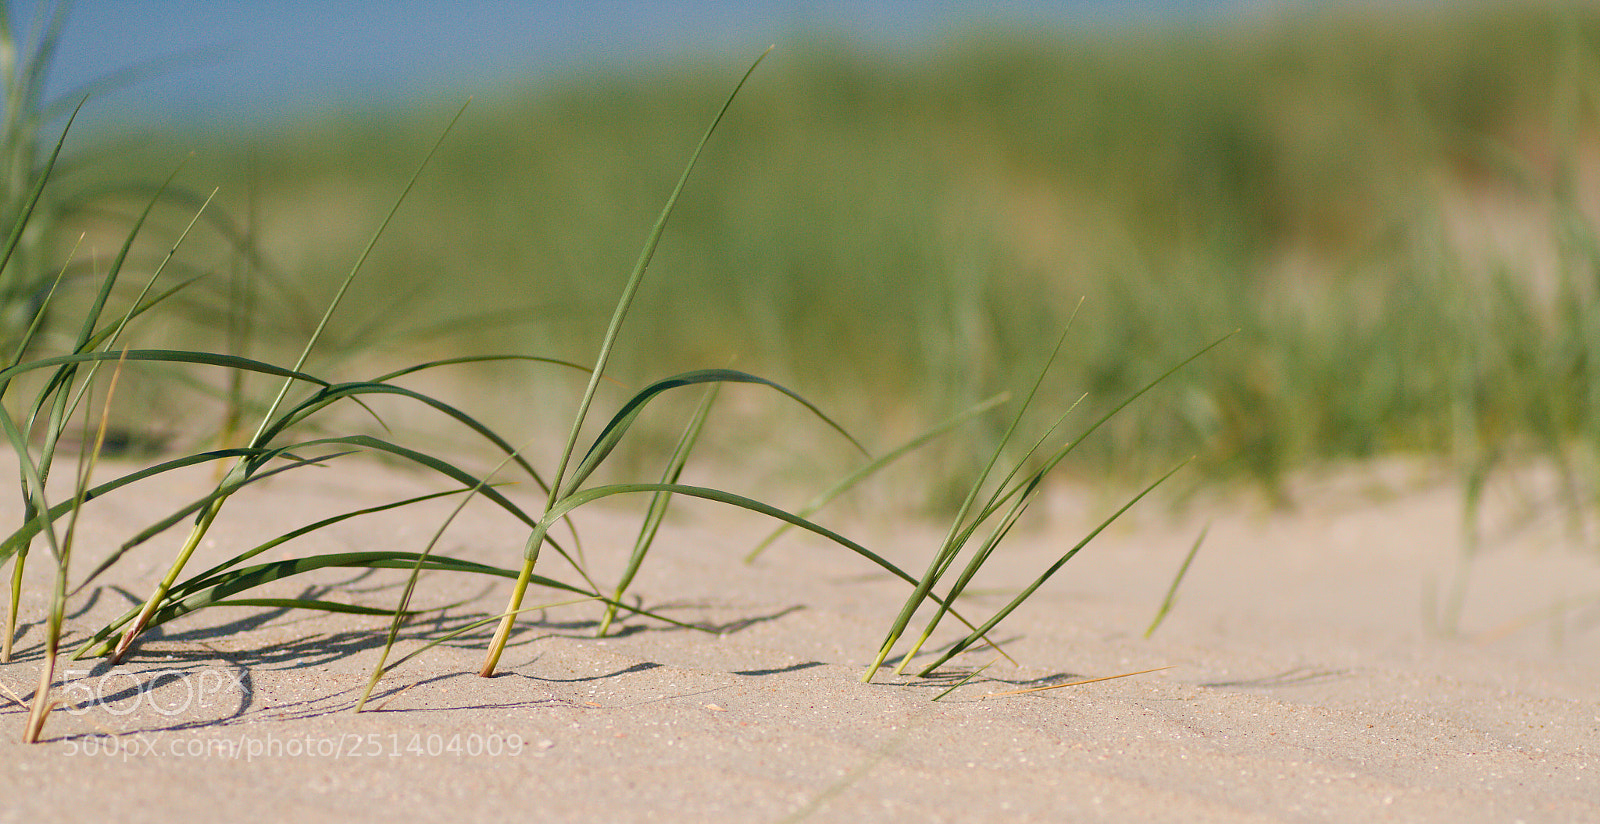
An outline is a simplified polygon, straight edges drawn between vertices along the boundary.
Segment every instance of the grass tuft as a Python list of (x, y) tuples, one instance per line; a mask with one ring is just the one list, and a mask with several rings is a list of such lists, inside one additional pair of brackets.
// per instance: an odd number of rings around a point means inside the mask
[[(87, 299), (69, 304), (79, 324), (70, 339), (42, 333), (46, 312), (58, 312), (66, 292), (82, 298), (64, 266), (32, 311), (27, 326), (0, 371), (0, 427), (18, 457), (22, 518), (0, 544), (0, 561), (13, 561), (12, 597), (3, 656), (9, 655), (23, 603), (22, 568), (31, 547), (44, 542), (55, 562), (55, 579), (46, 604), (44, 658), (25, 727), (24, 740), (37, 741), (50, 711), (67, 603), (157, 537), (187, 522), (190, 527), (160, 581), (144, 601), (87, 635), (73, 657), (108, 656), (114, 664), (135, 648), (146, 631), (207, 608), (292, 609), (389, 618), (383, 646), (354, 710), (364, 711), (385, 674), (437, 644), (497, 623), (479, 674), (494, 674), (511, 633), (522, 614), (544, 608), (523, 606), (530, 585), (557, 592), (561, 605), (590, 604), (601, 608), (598, 635), (606, 635), (623, 615), (694, 628), (625, 599), (663, 528), (669, 507), (682, 499), (702, 500), (770, 517), (779, 527), (745, 559), (752, 560), (785, 530), (800, 529), (833, 543), (903, 582), (912, 589), (863, 681), (883, 665), (911, 621), (925, 607), (933, 612), (919, 639), (898, 660), (904, 671), (947, 615), (964, 625), (966, 634), (918, 673), (923, 677), (979, 642), (1103, 529), (1173, 473), (1157, 478), (981, 624), (970, 619), (956, 605), (1063, 460), (1129, 404), (1223, 341), (1207, 345), (1112, 405), (1074, 439), (1056, 443), (1060, 429), (1077, 405), (1075, 402), (1015, 459), (1006, 457), (1068, 340), (1067, 328), (988, 456), (923, 576), (915, 577), (865, 545), (813, 520), (816, 512), (888, 465), (965, 426), (989, 426), (985, 418), (1010, 398), (1005, 392), (971, 406), (877, 457), (820, 406), (787, 385), (736, 369), (679, 369), (629, 394), (604, 424), (589, 427), (602, 384), (681, 194), (712, 136), (731, 115), (733, 102), (767, 53), (756, 58), (702, 133), (647, 238), (615, 304), (592, 367), (535, 355), (438, 357), (358, 381), (323, 376), (312, 355), (330, 347), (334, 317), (411, 191), (467, 108), (459, 109), (403, 187), (334, 291), (289, 367), (244, 355), (256, 350), (253, 326), (241, 326), (231, 308), (212, 315), (232, 351), (132, 345), (154, 318), (166, 317), (197, 279), (162, 281), (213, 200), (200, 198), (165, 254), (152, 262), (140, 284), (125, 288), (122, 281), (143, 268), (132, 253), (136, 240), (153, 230), (153, 213), (176, 181), (177, 170), (145, 199), (142, 211), (131, 217), (119, 251), (89, 285)], [(689, 460), (716, 429), (708, 424), (721, 392), (731, 384), (762, 387), (841, 438), (866, 462), (801, 507), (791, 512), (750, 495), (683, 482)], [(251, 494), (267, 478), (293, 479), (306, 467), (329, 467), (336, 471), (349, 458), (374, 455), (422, 470), (449, 488), (332, 515), (285, 531), (195, 573), (188, 570), (196, 552), (220, 520), (233, 496)], [(134, 376), (134, 365), (204, 384), (197, 374), (221, 375), (225, 435), (243, 422), (243, 412), (259, 416), (244, 444), (157, 459), (108, 480), (92, 482), (98, 458), (106, 443), (111, 397)], [(552, 474), (478, 416), (439, 397), (398, 383), (403, 379), (444, 367), (523, 361), (586, 374), (584, 388)], [(163, 513), (104, 553), (74, 585), (69, 563), (81, 516), (93, 511), (96, 500), (168, 474), (208, 464), (225, 469), (206, 492)], [(425, 610), (413, 606), (428, 576), (443, 571), (513, 581), (507, 606), (391, 660), (406, 621)], [(421, 551), (371, 550), (307, 555), (293, 551), (293, 541), (351, 520), (454, 496), (460, 496)], [(643, 495), (649, 500), (623, 571), (614, 586), (602, 587), (591, 578), (571, 514), (582, 507), (622, 495)], [(646, 413), (674, 389), (697, 389), (701, 396), (654, 482), (599, 482), (622, 445), (642, 441)], [(437, 552), (441, 538), (472, 501), (485, 501), (529, 530), (519, 569), (463, 559)], [(385, 607), (321, 597), (282, 597), (280, 582), (330, 569), (392, 570), (405, 581), (398, 602)], [(387, 401), (424, 411), (490, 447), (499, 462), (487, 473), (456, 455), (417, 447), (377, 413)], [(65, 131), (20, 209), (0, 265), (1, 283), (42, 202)], [(48, 478), (54, 461), (75, 425), (92, 448), (81, 454), (72, 494), (53, 501)], [(504, 470), (527, 475), (543, 499), (542, 511), (520, 499), (518, 486), (498, 480)], [(265, 376), (280, 382), (268, 401), (258, 405), (246, 397), (244, 377)], [(254, 313), (260, 296), (253, 281), (238, 280), (229, 289)], [(568, 565), (561, 575), (535, 573), (547, 545)], [(371, 415), (367, 428), (348, 426), (329, 410)], [(573, 534), (571, 552), (551, 534), (564, 523)], [(35, 390), (29, 402), (18, 404), (6, 395), (20, 387)], [(116, 365), (108, 389), (94, 383), (103, 366)], [(955, 313), (961, 325), (978, 325), (981, 319), (964, 310)], [(97, 426), (89, 415), (97, 397), (101, 400)], [(685, 326), (695, 319), (687, 311), (676, 313)]]

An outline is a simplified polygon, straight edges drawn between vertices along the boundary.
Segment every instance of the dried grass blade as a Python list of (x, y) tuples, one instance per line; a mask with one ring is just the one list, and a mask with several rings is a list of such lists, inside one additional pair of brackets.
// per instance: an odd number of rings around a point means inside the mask
[(1079, 680), (1066, 683), (1049, 685), (991, 694), (984, 696), (985, 699), (1012, 696), (1096, 683), (1171, 669), (1178, 665), (1168, 665), (1139, 671)]

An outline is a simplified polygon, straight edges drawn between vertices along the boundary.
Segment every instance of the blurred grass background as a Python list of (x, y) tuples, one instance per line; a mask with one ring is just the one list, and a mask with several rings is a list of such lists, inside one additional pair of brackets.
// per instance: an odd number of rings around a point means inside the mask
[[(976, 29), (942, 46), (884, 58), (825, 35), (783, 44), (737, 102), (692, 179), (622, 340), (615, 375), (634, 386), (685, 368), (732, 366), (792, 385), (880, 450), (995, 391), (1025, 386), (1082, 298), (1051, 392), (1057, 409), (1088, 393), (1078, 424), (1232, 328), (1242, 333), (1171, 380), (1083, 447), (1079, 473), (1136, 478), (1198, 452), (1207, 478), (1246, 478), (1275, 491), (1294, 467), (1397, 453), (1433, 454), (1475, 478), (1511, 456), (1551, 457), (1574, 480), (1591, 478), (1600, 425), (1600, 247), (1594, 239), (1600, 6), (1514, 3), (1315, 10), (1206, 27), (1102, 27), (1075, 34)], [(463, 353), (512, 352), (590, 361), (629, 266), (699, 133), (751, 53), (533, 86), (474, 106), (376, 251), (333, 333), (342, 371)], [(136, 199), (123, 184), (159, 181), (190, 148), (199, 150), (179, 178), (196, 191), (221, 186), (208, 237), (182, 256), (192, 271), (213, 273), (185, 334), (216, 334), (221, 318), (249, 314), (254, 355), (295, 347), (459, 98), (396, 113), (351, 115), (217, 135), (170, 131), (70, 148), (73, 197), (55, 243), (123, 224)], [(464, 369), (472, 396), (461, 403), (512, 432), (559, 431), (579, 382), (522, 365)], [(786, 443), (804, 457), (827, 433), (798, 436), (778, 402), (742, 409), (747, 441), (724, 440), (725, 455)], [(922, 458), (959, 486), (958, 464), (981, 451), (966, 443)], [(169, 201), (156, 216), (170, 230), (187, 221), (188, 207)], [(147, 401), (177, 419), (189, 408), (157, 391)], [(166, 251), (159, 232), (135, 251), (151, 261)], [(234, 274), (249, 271), (254, 297), (241, 302)], [(663, 419), (664, 440), (682, 423)]]

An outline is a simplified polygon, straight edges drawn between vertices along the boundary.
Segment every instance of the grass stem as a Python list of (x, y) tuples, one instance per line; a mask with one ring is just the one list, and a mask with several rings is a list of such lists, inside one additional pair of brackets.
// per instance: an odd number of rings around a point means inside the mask
[(1173, 580), (1153, 620), (1144, 633), (1144, 638), (1149, 639), (1163, 622), (1174, 604), (1178, 590), (1209, 531), (1209, 523), (1200, 533), (1188, 552)]
[[(770, 46), (752, 64), (731, 92), (698, 143), (654, 225), (617, 303), (601, 345), (595, 366), (578, 407), (567, 441), (551, 485), (546, 508), (547, 514), (555, 509), (562, 497), (574, 491), (566, 488), (566, 473), (592, 402), (624, 320), (663, 235), (668, 221), (698, 159), (740, 90), (764, 58), (773, 50)], [(491, 643), (479, 674), (485, 678), (493, 675), (525, 593), (527, 580), (531, 575), (546, 531), (536, 530), (537, 543), (531, 539), (526, 549), (523, 572), (504, 612), (505, 616)]]

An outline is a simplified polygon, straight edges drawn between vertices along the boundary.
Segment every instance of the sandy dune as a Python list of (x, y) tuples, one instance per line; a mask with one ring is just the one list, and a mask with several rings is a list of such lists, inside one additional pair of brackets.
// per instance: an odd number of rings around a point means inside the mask
[[(1429, 595), (1454, 572), (1460, 549), (1460, 498), (1446, 483), (1375, 497), (1343, 479), (1306, 486), (1292, 513), (1224, 497), (1177, 512), (1154, 500), (1105, 534), (1002, 626), (996, 637), (1021, 666), (1000, 662), (937, 702), (932, 699), (995, 654), (986, 648), (957, 658), (947, 678), (858, 680), (906, 589), (850, 554), (819, 541), (791, 535), (750, 568), (735, 561), (764, 532), (763, 524), (700, 502), (681, 505), (634, 589), (652, 609), (722, 629), (712, 635), (630, 618), (616, 637), (595, 641), (592, 604), (532, 614), (493, 679), (475, 676), (487, 629), (426, 653), (385, 677), (375, 712), (348, 712), (382, 644), (383, 619), (214, 608), (163, 626), (121, 667), (76, 662), (62, 697), (83, 703), (51, 716), (44, 745), (16, 745), (26, 713), (7, 705), (3, 821), (72, 820), (187, 821), (231, 817), (305, 821), (482, 818), (517, 815), (547, 821), (1592, 821), (1600, 816), (1600, 557), (1559, 514), (1540, 508), (1517, 529), (1495, 533), (1475, 567), (1456, 637), (1429, 631)], [(206, 556), (216, 558), (319, 516), (429, 488), (430, 479), (352, 464), (267, 482), (232, 501)], [(992, 610), (1079, 537), (1110, 504), (1062, 489), (986, 570), (966, 611)], [(105, 497), (84, 529), (79, 567), (204, 486), (194, 476)], [(296, 555), (364, 548), (420, 549), (448, 511), (448, 502), (384, 515), (289, 546)], [(398, 651), (502, 605), (505, 582), (434, 573), (423, 578), (419, 606), (467, 602), (409, 627)], [(166, 535), (113, 570), (99, 590), (74, 602), (77, 635), (146, 594), (177, 539)], [(504, 515), (474, 505), (446, 536), (439, 551), (511, 567), (526, 534)], [(940, 525), (871, 522), (837, 523), (909, 569), (921, 570)], [(583, 534), (598, 579), (609, 580), (631, 542), (631, 512), (587, 512)], [(325, 597), (383, 607), (397, 598), (396, 577), (339, 573), (280, 587), (288, 596), (336, 585)], [(1149, 641), (1142, 636), (1186, 550), (1207, 522), (1212, 527), (1172, 613)], [(31, 624), (0, 683), (25, 696), (38, 677), (40, 628)], [(1000, 690), (1155, 668), (1161, 672), (1014, 697), (985, 698)], [(29, 567), (34, 623), (47, 580), (42, 551)], [(1522, 510), (1497, 493), (1490, 520), (1506, 524)]]

